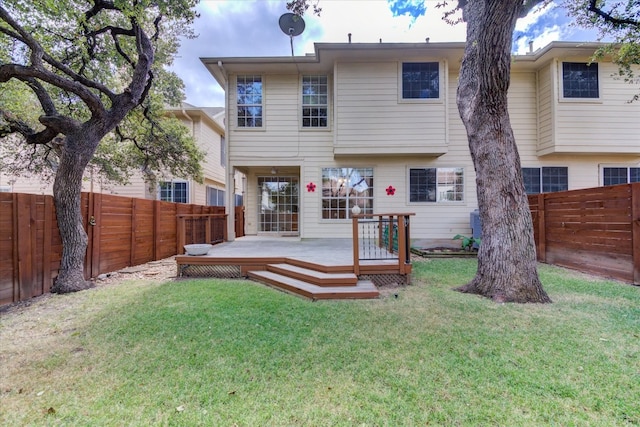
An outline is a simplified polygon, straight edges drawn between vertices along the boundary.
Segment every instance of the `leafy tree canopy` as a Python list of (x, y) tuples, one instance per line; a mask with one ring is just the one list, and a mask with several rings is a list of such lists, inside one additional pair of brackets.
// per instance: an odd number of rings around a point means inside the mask
[[(564, 5), (576, 19), (577, 24), (586, 28), (592, 28), (598, 30), (601, 36), (616, 41), (598, 50), (595, 56), (596, 60), (608, 54), (618, 66), (620, 76), (630, 83), (638, 85), (640, 80), (637, 75), (637, 69), (636, 65), (640, 64), (640, 1), (634, 0), (621, 1), (595, 0), (575, 0), (571, 1), (565, 0)], [(632, 100), (638, 100), (640, 95), (636, 94)]]
[(101, 114), (101, 109), (110, 110), (118, 100), (118, 94), (127, 92), (140, 63), (141, 39), (136, 34), (135, 25), (150, 37), (153, 61), (148, 73), (143, 76), (145, 88), (137, 104), (112, 131), (106, 134), (89, 163), (91, 170), (112, 181), (125, 183), (133, 170), (143, 170), (146, 179), (153, 182), (158, 172), (201, 180), (200, 162), (203, 157), (187, 129), (175, 119), (164, 116), (165, 105), (177, 106), (184, 97), (182, 82), (176, 74), (167, 70), (179, 46), (179, 37), (194, 37), (191, 26), (196, 15), (193, 9), (198, 0), (7, 0), (0, 5), (0, 135), (0, 171), (14, 175), (38, 174), (46, 179), (54, 177), (60, 154), (60, 137), (64, 132), (64, 123), (85, 123)]

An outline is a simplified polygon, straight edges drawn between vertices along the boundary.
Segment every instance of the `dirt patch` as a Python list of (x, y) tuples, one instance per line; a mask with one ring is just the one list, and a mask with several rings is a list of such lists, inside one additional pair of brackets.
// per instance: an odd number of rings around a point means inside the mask
[[(113, 272), (99, 275), (94, 281), (95, 287), (112, 286), (130, 280), (135, 280), (137, 279), (159, 281), (163, 282), (168, 280), (175, 279), (177, 274), (177, 268), (174, 256), (161, 260), (151, 262), (137, 266), (129, 267)], [(48, 293), (31, 299), (0, 307), (0, 316), (10, 312), (23, 309), (35, 305), (39, 305), (55, 295)]]
[(419, 248), (412, 248), (411, 250), (412, 254), (418, 257), (423, 258), (434, 258), (438, 257), (442, 258), (447, 257), (477, 257), (477, 250), (473, 250), (469, 251), (463, 249), (457, 248), (448, 247), (440, 246), (441, 247)]

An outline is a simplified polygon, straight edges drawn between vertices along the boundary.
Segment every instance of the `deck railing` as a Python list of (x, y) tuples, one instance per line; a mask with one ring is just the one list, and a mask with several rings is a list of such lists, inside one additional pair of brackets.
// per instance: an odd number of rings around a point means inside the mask
[(177, 215), (177, 225), (178, 247), (182, 251), (185, 244), (208, 243), (213, 244), (220, 243), (227, 240), (227, 229), (226, 225), (227, 219), (227, 214), (187, 214), (183, 215)]
[(360, 214), (352, 216), (353, 236), (353, 249), (354, 269), (356, 274), (360, 274), (361, 261), (388, 260), (396, 260), (398, 264), (398, 273), (407, 275), (411, 271), (410, 248), (410, 217), (413, 213), (387, 213), (385, 214)]

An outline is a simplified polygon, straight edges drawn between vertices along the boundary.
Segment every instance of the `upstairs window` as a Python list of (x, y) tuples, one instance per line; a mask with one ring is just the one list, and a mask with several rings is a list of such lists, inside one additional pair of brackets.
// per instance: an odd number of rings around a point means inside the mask
[(605, 186), (638, 182), (640, 182), (640, 167), (603, 167), (603, 185)]
[(463, 168), (413, 168), (409, 170), (409, 202), (441, 202), (464, 201), (464, 187)]
[(237, 76), (237, 86), (236, 90), (237, 96), (237, 126), (246, 128), (263, 127), (263, 107), (262, 103), (263, 93), (262, 76)]
[(526, 194), (536, 194), (569, 190), (568, 189), (568, 167), (553, 167), (531, 168), (522, 168), (523, 178)]
[(327, 76), (318, 75), (316, 76), (302, 76), (302, 126), (309, 128), (318, 128), (327, 127), (328, 121), (328, 84)]
[(439, 98), (439, 62), (411, 62), (402, 64), (402, 99), (435, 99)]
[(167, 201), (177, 203), (188, 203), (188, 182), (184, 181), (166, 181), (160, 182), (159, 189), (159, 199), (163, 201)]
[(598, 63), (589, 63), (562, 62), (562, 70), (563, 98), (599, 98), (598, 68)]

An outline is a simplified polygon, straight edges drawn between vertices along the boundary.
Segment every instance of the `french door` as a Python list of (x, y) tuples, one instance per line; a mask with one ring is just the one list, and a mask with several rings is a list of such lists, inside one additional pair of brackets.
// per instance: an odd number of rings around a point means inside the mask
[(298, 226), (299, 196), (299, 181), (298, 177), (285, 176), (263, 176), (258, 178), (258, 231), (264, 233), (274, 233), (282, 235), (297, 235), (299, 230)]

